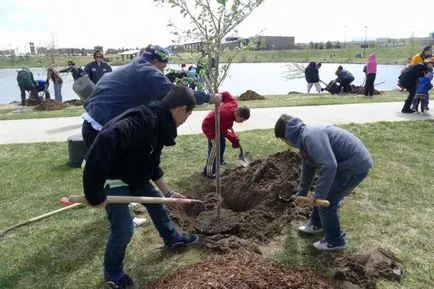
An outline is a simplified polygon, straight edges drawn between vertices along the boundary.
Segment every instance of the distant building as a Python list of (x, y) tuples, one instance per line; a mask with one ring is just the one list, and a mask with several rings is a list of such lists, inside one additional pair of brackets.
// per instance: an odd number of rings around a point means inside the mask
[(94, 51), (98, 50), (102, 52), (103, 53), (104, 53), (103, 46), (94, 46)]
[(15, 50), (13, 49), (6, 49), (4, 50), (0, 50), (0, 56), (3, 57), (15, 56)]
[(286, 50), (295, 48), (295, 37), (291, 36), (259, 36), (255, 37), (250, 37), (251, 41), (256, 42), (257, 49), (262, 50)]

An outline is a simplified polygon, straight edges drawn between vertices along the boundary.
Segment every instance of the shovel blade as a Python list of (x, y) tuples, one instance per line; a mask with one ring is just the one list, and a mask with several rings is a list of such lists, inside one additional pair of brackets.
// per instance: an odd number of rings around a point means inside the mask
[(240, 154), (238, 159), (239, 159), (240, 164), (244, 167), (246, 167), (250, 165), (254, 160), (253, 156), (249, 153), (251, 152), (247, 152), (244, 154)]

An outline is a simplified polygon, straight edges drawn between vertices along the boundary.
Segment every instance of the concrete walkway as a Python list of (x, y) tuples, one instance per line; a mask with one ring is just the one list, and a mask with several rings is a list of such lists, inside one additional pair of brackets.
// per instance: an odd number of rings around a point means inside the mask
[[(433, 113), (417, 114), (401, 114), (401, 109), (404, 102), (391, 102), (387, 103), (377, 103), (334, 105), (289, 107), (267, 108), (251, 109), (251, 118), (243, 124), (234, 124), (234, 130), (239, 131), (274, 128), (274, 125), (279, 116), (284, 113), (290, 114), (301, 118), (306, 124), (324, 124), (369, 123), (381, 121), (404, 121), (433, 119)], [(43, 142), (59, 142), (66, 141), (69, 136), (81, 133), (81, 125), (83, 120), (79, 117), (66, 117), (62, 118), (31, 119), (25, 120), (10, 120), (0, 121), (0, 144)], [(179, 135), (195, 134), (202, 133), (201, 128), (201, 123), (208, 111), (195, 111), (189, 118), (178, 130)]]

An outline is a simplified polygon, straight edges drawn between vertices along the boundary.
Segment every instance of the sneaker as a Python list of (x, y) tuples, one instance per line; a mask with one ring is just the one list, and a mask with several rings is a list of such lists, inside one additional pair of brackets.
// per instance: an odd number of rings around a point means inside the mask
[(133, 224), (135, 228), (139, 227), (145, 224), (147, 220), (146, 218), (140, 217), (134, 217), (133, 220)]
[(188, 246), (193, 244), (198, 243), (200, 237), (194, 234), (184, 233), (180, 233), (173, 241), (165, 243), (165, 247), (172, 248), (176, 248), (184, 246)]
[(425, 106), (424, 110), (427, 111), (429, 111), (429, 107), (427, 106)]
[(132, 279), (126, 274), (122, 274), (120, 277), (116, 278), (108, 278), (106, 275), (105, 281), (106, 279), (106, 283), (110, 288), (115, 289), (130, 289), (134, 288), (134, 283)]
[(223, 165), (227, 165), (229, 163), (225, 161), (223, 161), (219, 164)]
[(339, 246), (334, 246), (330, 244), (323, 239), (312, 244), (317, 250), (324, 251), (333, 251), (344, 250), (347, 246), (346, 244)]
[(309, 223), (308, 224), (301, 226), (297, 229), (301, 232), (307, 234), (312, 234), (321, 233), (323, 232), (323, 228), (318, 227), (314, 226)]

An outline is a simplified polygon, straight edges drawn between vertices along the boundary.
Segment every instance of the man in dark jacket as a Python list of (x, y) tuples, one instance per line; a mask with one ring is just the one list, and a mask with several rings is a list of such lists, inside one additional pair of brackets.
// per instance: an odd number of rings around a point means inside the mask
[[(135, 59), (130, 63), (120, 67), (100, 80), (93, 91), (91, 95), (85, 102), (84, 107), (86, 111), (83, 116), (84, 120), (82, 132), (85, 143), (89, 147), (104, 124), (116, 117), (128, 109), (142, 105), (148, 105), (152, 100), (159, 101), (171, 90), (174, 85), (163, 73), (164, 69), (168, 62), (168, 58), (170, 54), (167, 50), (157, 45), (150, 45), (144, 51), (142, 56)], [(220, 102), (222, 96), (218, 94), (212, 97), (204, 92), (197, 91), (194, 93), (197, 105), (210, 101), (215, 102)]]
[[(129, 110), (107, 123), (102, 129), (86, 157), (83, 178), (84, 193), (90, 205), (95, 206), (105, 206), (110, 226), (110, 232), (104, 258), (104, 270), (106, 282), (114, 288), (129, 288), (133, 287), (133, 281), (123, 270), (123, 262), (126, 248), (133, 234), (133, 227), (132, 218), (127, 204), (106, 204), (106, 195), (163, 197), (172, 198), (185, 198), (181, 194), (173, 192), (169, 187), (164, 177), (164, 173), (160, 167), (160, 159), (163, 146), (174, 146), (177, 135), (177, 127), (184, 123), (191, 113), (195, 105), (195, 101), (190, 89), (183, 86), (174, 86), (160, 103), (148, 106), (140, 106)], [(166, 247), (177, 247), (196, 243), (199, 238), (195, 234), (180, 233), (175, 229), (164, 206), (160, 204), (145, 204), (149, 214)], [(161, 192), (158, 192), (151, 183), (151, 179)]]
[(71, 60), (70, 59), (67, 63), (68, 67), (64, 69), (59, 71), (61, 73), (66, 73), (71, 72), (71, 73), (73, 77), (74, 81), (84, 75), (84, 72), (82, 68), (78, 66), (76, 66), (74, 62)]
[(305, 72), (305, 78), (308, 84), (307, 87), (307, 93), (310, 94), (310, 91), (313, 85), (315, 85), (316, 91), (321, 94), (321, 88), (319, 74), (319, 68), (323, 65), (320, 63), (310, 62), (308, 66), (306, 67)]
[(89, 63), (85, 66), (84, 71), (89, 77), (94, 84), (96, 84), (100, 80), (103, 75), (107, 73), (112, 72), (112, 68), (111, 67), (107, 62), (103, 61), (103, 54), (100, 50), (96, 50), (93, 55), (95, 60)]
[(338, 68), (336, 72), (335, 73), (338, 77), (333, 81), (339, 83), (338, 90), (337, 94), (338, 93), (340, 92), (343, 87), (343, 93), (352, 93), (351, 83), (355, 80), (354, 76), (349, 72), (350, 71), (344, 70), (342, 66), (338, 66)]
[(21, 102), (22, 106), (25, 106), (26, 102), (26, 91), (29, 91), (31, 96), (36, 97), (38, 96), (37, 87), (37, 83), (34, 79), (33, 73), (27, 68), (22, 68), (19, 72), (18, 70), (17, 79), (18, 85), (20, 89), (21, 97)]
[(410, 108), (413, 100), (416, 93), (417, 82), (419, 77), (421, 77), (428, 71), (432, 71), (434, 64), (434, 56), (425, 60), (423, 64), (419, 64), (413, 65), (406, 69), (402, 73), (399, 77), (399, 85), (408, 90), (409, 94), (407, 98), (401, 111), (403, 113), (411, 113), (416, 112)]
[(284, 141), (289, 145), (300, 149), (303, 160), (300, 181), (297, 195), (306, 196), (318, 170), (318, 178), (315, 187), (314, 199), (327, 199), (330, 203), (330, 207), (314, 207), (310, 217), (310, 222), (298, 229), (304, 233), (311, 234), (324, 232), (324, 239), (314, 243), (314, 247), (319, 250), (341, 250), (346, 248), (346, 234), (341, 230), (337, 211), (340, 201), (352, 192), (355, 187), (361, 183), (368, 173), (373, 164), (370, 154), (359, 138), (345, 130), (331, 125), (313, 126), (307, 126), (298, 118), (284, 114), (277, 121), (275, 127), (275, 136)]

